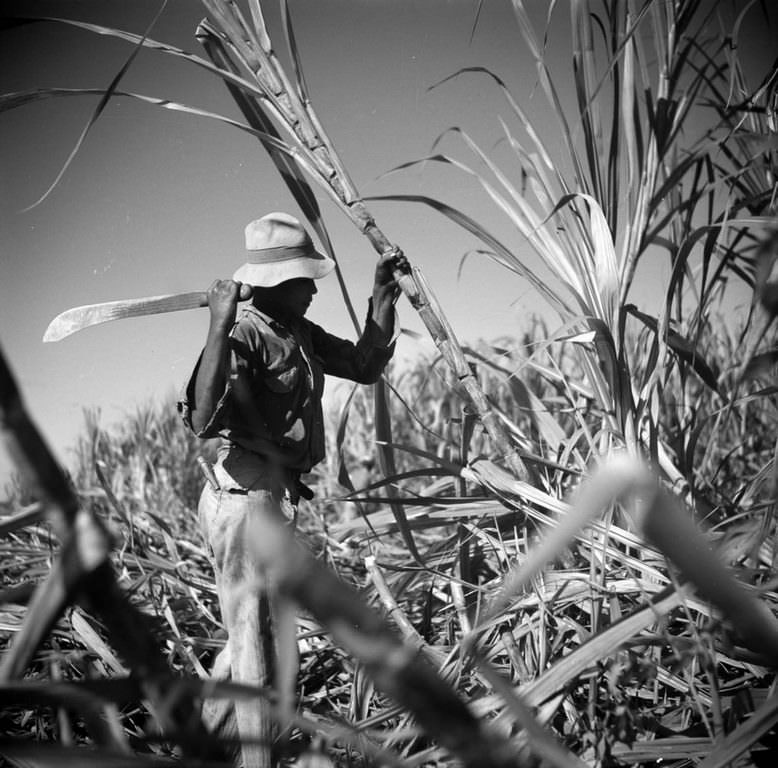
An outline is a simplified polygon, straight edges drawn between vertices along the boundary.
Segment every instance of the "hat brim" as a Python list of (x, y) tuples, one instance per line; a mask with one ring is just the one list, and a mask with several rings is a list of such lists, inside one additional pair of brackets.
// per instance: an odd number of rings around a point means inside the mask
[(272, 287), (288, 280), (299, 278), (320, 279), (330, 273), (335, 267), (335, 261), (317, 251), (313, 251), (307, 255), (277, 262), (261, 263), (246, 262), (232, 275), (235, 281), (261, 287)]

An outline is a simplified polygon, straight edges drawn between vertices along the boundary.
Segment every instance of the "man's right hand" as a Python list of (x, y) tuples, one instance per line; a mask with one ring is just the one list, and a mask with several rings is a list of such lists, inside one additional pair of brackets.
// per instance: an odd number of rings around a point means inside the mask
[(211, 323), (221, 328), (230, 328), (234, 322), (236, 313), (237, 303), (248, 299), (252, 296), (253, 289), (251, 285), (229, 279), (214, 281), (207, 292), (208, 304), (211, 315)]

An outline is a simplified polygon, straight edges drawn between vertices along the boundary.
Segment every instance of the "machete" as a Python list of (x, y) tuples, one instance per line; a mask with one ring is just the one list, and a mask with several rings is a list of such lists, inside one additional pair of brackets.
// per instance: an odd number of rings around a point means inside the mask
[(204, 307), (208, 304), (206, 291), (193, 292), (115, 301), (81, 306), (69, 309), (60, 314), (51, 321), (43, 337), (43, 342), (55, 342), (87, 327), (110, 321), (132, 317)]

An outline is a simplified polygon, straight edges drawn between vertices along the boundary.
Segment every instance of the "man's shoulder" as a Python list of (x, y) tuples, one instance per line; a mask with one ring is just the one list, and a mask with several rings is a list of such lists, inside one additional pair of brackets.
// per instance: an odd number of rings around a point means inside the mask
[(275, 327), (275, 321), (250, 304), (246, 304), (239, 308), (236, 318), (233, 330), (239, 332), (253, 332), (261, 335), (271, 333), (278, 333)]
[(273, 336), (274, 332), (264, 317), (249, 304), (239, 308), (232, 328), (230, 332), (231, 343), (234, 349), (243, 355), (248, 355), (252, 352), (256, 352), (267, 346), (267, 339)]

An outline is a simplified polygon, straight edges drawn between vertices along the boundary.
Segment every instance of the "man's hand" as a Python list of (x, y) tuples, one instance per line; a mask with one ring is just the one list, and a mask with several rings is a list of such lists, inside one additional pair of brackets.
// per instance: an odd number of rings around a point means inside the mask
[(229, 279), (214, 281), (207, 292), (208, 304), (211, 315), (211, 324), (220, 328), (230, 328), (234, 322), (236, 313), (237, 303), (252, 297), (252, 286)]
[(395, 272), (410, 273), (410, 265), (404, 254), (399, 248), (395, 246), (390, 250), (385, 252), (380, 256), (375, 270), (374, 295), (389, 293), (394, 301), (399, 294), (400, 290), (395, 276)]

